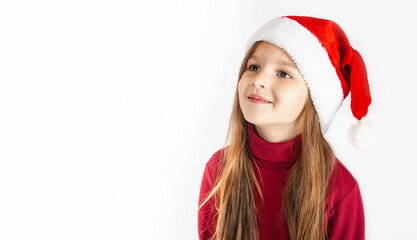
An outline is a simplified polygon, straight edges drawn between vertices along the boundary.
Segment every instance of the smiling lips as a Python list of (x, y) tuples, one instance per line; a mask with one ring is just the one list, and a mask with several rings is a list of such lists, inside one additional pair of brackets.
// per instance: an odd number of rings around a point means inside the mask
[(251, 102), (258, 103), (272, 103), (271, 101), (267, 100), (262, 97), (258, 95), (251, 94), (251, 95), (248, 96), (248, 97)]

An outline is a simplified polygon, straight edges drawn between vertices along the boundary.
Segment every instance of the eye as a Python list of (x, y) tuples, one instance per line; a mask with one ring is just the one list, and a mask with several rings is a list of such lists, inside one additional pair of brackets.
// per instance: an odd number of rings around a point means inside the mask
[[(256, 69), (259, 67), (255, 65), (249, 65), (248, 69), (251, 70), (253, 70), (253, 68), (251, 67), (255, 67), (255, 69)], [(254, 70), (255, 71), (256, 71), (258, 70)]]
[(284, 79), (287, 74), (290, 79), (292, 77), (287, 73), (283, 71), (279, 71), (278, 75), (281, 77), (284, 77)]

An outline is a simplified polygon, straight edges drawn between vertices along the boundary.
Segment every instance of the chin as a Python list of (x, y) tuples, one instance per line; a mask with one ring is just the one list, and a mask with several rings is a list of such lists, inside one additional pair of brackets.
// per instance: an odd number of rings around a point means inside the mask
[(252, 118), (248, 117), (250, 118), (245, 117), (246, 121), (255, 125), (260, 126), (266, 124), (264, 123), (266, 122), (261, 119), (254, 117)]

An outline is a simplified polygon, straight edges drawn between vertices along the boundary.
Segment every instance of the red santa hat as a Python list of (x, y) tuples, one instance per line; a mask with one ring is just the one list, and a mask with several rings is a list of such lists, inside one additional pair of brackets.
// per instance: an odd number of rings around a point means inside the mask
[(268, 21), (249, 38), (246, 44), (246, 53), (254, 43), (262, 40), (273, 44), (283, 49), (294, 61), (308, 86), (313, 104), (318, 114), (321, 130), (324, 136), (328, 130), (335, 115), (342, 105), (344, 99), (351, 93), (351, 109), (354, 117), (358, 120), (358, 124), (351, 127), (348, 135), (349, 141), (356, 149), (363, 150), (371, 149), (376, 146), (380, 135), (373, 126), (366, 122), (366, 117), (371, 100), (371, 96), (367, 76), (366, 66), (359, 52), (351, 47), (347, 37), (338, 24), (330, 20), (304, 16), (281, 16)]

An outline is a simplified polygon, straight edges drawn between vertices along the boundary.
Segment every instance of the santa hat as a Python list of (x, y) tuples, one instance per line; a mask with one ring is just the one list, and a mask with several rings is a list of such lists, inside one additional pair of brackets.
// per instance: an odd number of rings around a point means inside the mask
[(246, 44), (246, 53), (254, 43), (262, 40), (273, 44), (283, 49), (294, 61), (307, 84), (313, 104), (318, 114), (322, 135), (326, 134), (335, 115), (342, 105), (344, 99), (351, 93), (351, 109), (354, 117), (358, 120), (358, 124), (351, 127), (348, 135), (349, 141), (356, 149), (363, 150), (371, 149), (376, 146), (379, 138), (379, 132), (365, 120), (371, 100), (366, 68), (365, 64), (359, 52), (351, 47), (347, 37), (338, 24), (330, 20), (304, 16), (281, 16), (268, 21), (249, 38)]

